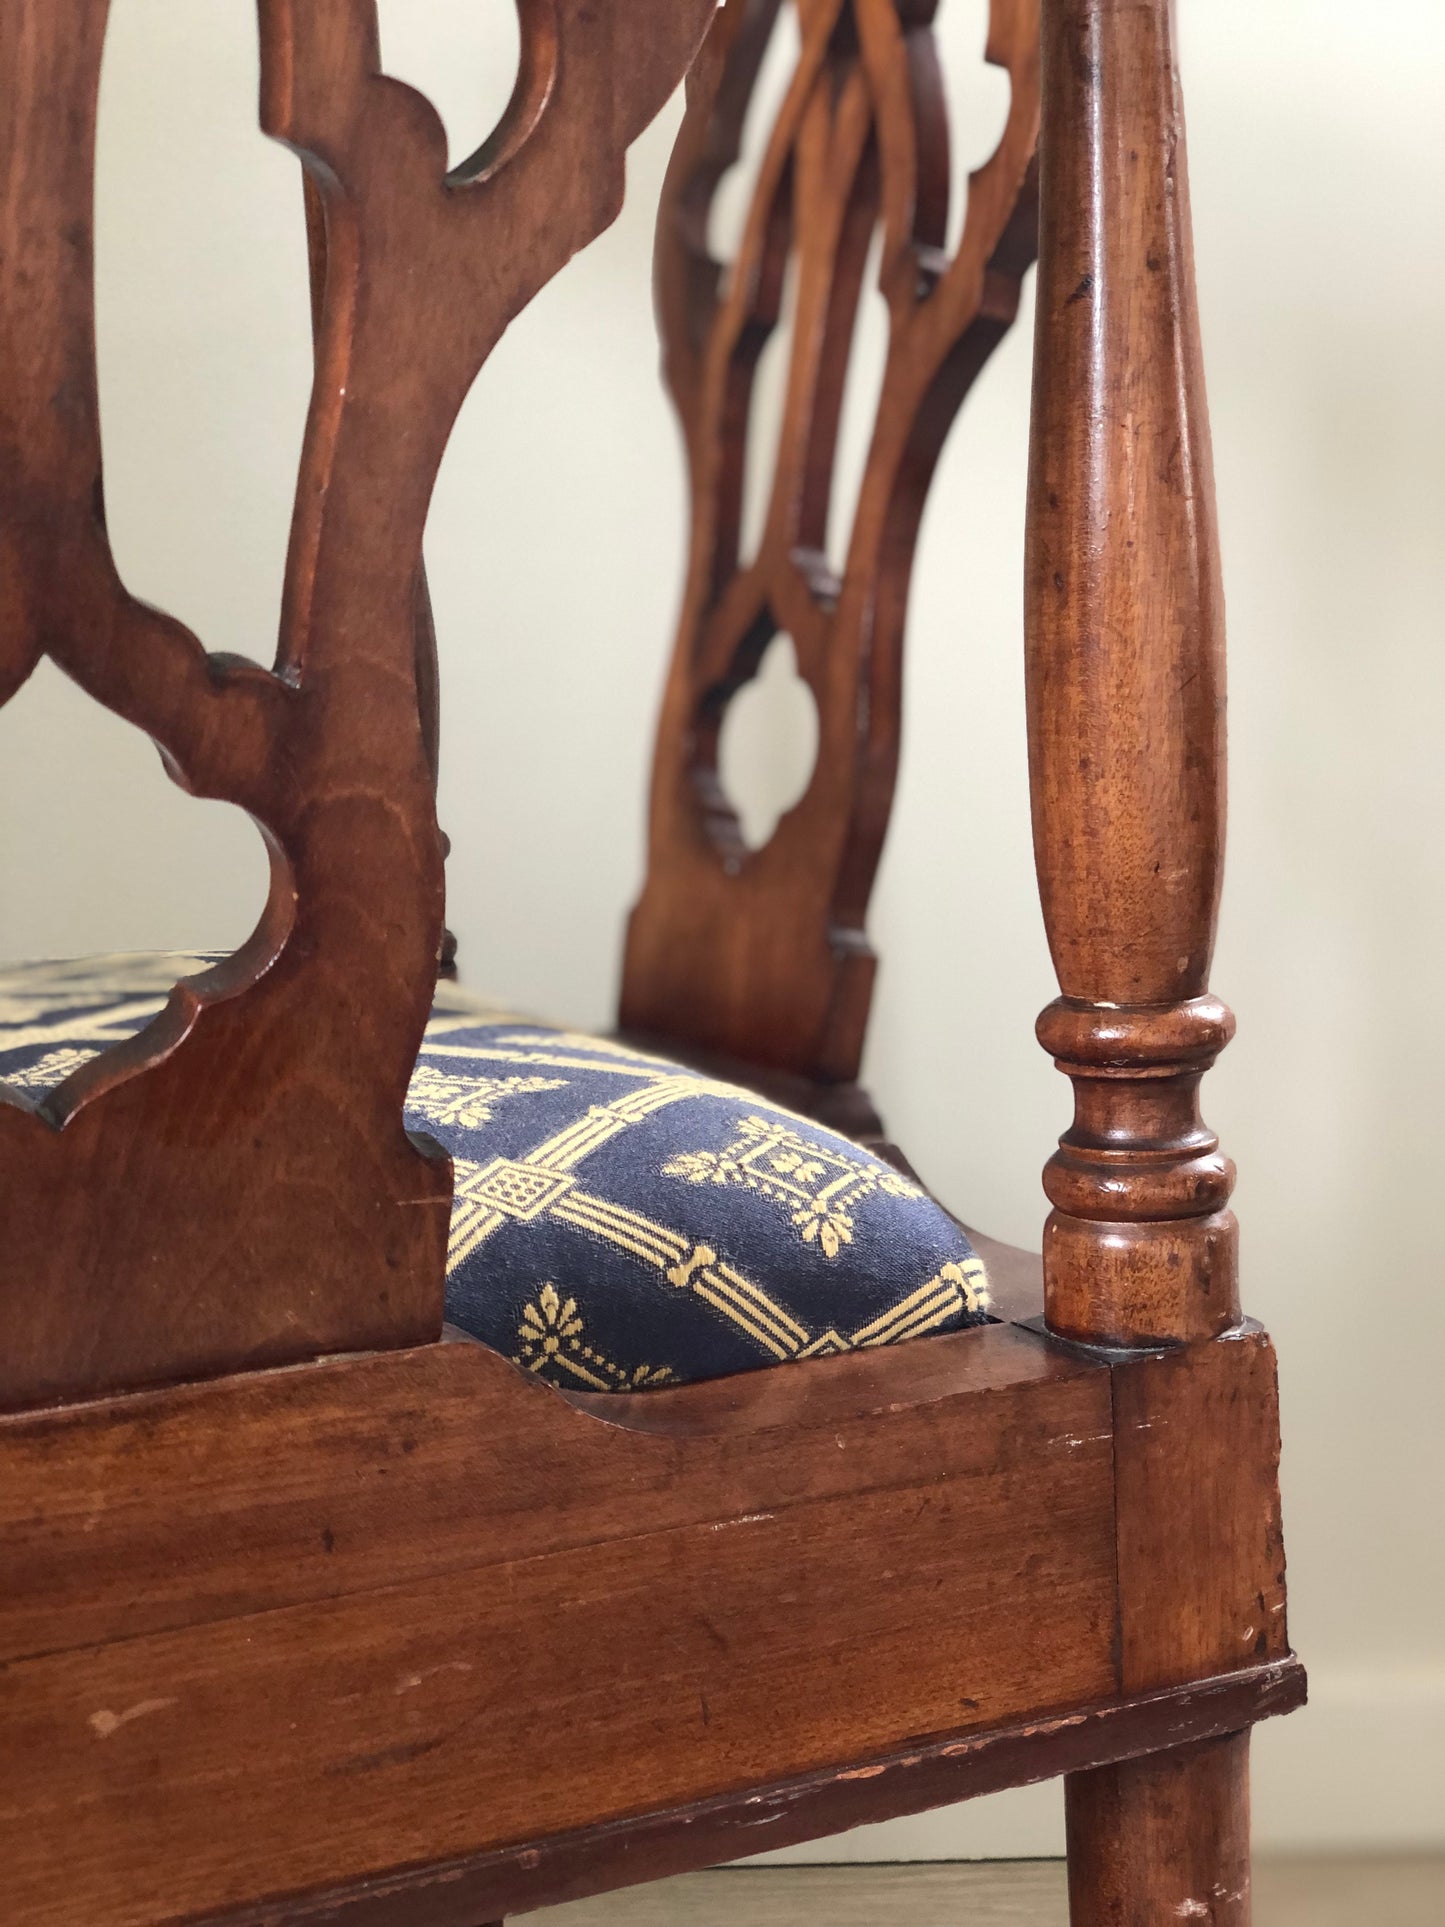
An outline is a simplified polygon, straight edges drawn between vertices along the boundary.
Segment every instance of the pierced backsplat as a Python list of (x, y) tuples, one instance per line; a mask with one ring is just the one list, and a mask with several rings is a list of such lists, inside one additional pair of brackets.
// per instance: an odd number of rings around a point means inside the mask
[(263, 128), (299, 152), (311, 182), (317, 352), (274, 669), (208, 654), (186, 629), (126, 594), (105, 539), (93, 341), (92, 216), (95, 110), (108, 0), (0, 0), (0, 702), (48, 655), (90, 695), (153, 737), (184, 788), (246, 808), (272, 849), (272, 891), (256, 932), (232, 959), (182, 983), (146, 1031), (81, 1068), (37, 1110), (15, 1092), (0, 1108), (0, 1405), (353, 1347), (410, 1344), (439, 1332), (451, 1177), (446, 1160), (403, 1133), (402, 1103), (429, 1004), (442, 928), (442, 852), (433, 803), (434, 702), (419, 574), (422, 531), (434, 477), (457, 410), (502, 330), (549, 278), (616, 215), (626, 149), (676, 84), (711, 12), (711, 0), (522, 0), (522, 57), (511, 105), (486, 145), (450, 177), (441, 123), (421, 95), (380, 74), (374, 0), (260, 0)]
[[(972, 178), (959, 247), (948, 257), (949, 140), (929, 0), (726, 0), (689, 82), (688, 109), (664, 190), (656, 250), (657, 296), (667, 375), (686, 436), (692, 504), (691, 546), (683, 612), (661, 720), (653, 778), (648, 877), (629, 928), (622, 1022), (816, 1077), (848, 1079), (858, 1067), (875, 965), (862, 926), (891, 803), (898, 753), (902, 640), (915, 539), (932, 470), (960, 401), (1012, 321), (1036, 243), (1034, 156), (1039, 121), (1037, 0), (993, 0), (987, 57), (1011, 80), (1010, 112), (996, 152)], [(716, 774), (718, 726), (728, 703), (780, 629), (790, 634), (820, 714), (820, 752), (811, 785), (762, 850), (746, 852)], [(841, 576), (825, 560), (839, 418), (858, 306), (875, 231), (890, 334), (877, 412)], [(798, 6), (800, 59), (765, 149), (738, 258), (722, 265), (707, 252), (709, 204), (737, 153), (746, 108), (782, 4)], [(740, 560), (740, 521), (751, 386), (760, 351), (775, 323), (790, 257), (798, 279), (788, 387), (766, 522), (755, 558)]]

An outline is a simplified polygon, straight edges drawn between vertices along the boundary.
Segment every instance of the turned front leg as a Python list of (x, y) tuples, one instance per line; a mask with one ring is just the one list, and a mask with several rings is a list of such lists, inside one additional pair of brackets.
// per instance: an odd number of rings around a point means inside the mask
[(1071, 1927), (1251, 1927), (1247, 1732), (1071, 1776), (1065, 1784)]

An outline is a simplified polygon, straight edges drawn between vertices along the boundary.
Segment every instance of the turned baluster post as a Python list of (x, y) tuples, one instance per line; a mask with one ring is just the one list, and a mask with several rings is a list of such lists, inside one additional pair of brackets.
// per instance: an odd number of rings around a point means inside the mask
[[(1128, 1349), (1213, 1337), (1239, 1320), (1232, 1168), (1199, 1116), (1199, 1082), (1232, 1032), (1230, 1013), (1208, 992), (1224, 837), (1223, 615), (1170, 0), (1044, 0), (1040, 261), (1026, 568), (1027, 686), (1034, 837), (1044, 913), (1061, 995), (1039, 1018), (1038, 1037), (1075, 1085), (1075, 1115), (1044, 1175), (1051, 1206), (1044, 1246), (1046, 1320), (1060, 1336)], [(1066, 1784), (1073, 1927), (1145, 1927), (1184, 1916), (1239, 1927), (1249, 1922), (1247, 1734), (1074, 1776)], [(1209, 1602), (1173, 1594), (1169, 1582), (1145, 1608), (1168, 1621), (1154, 1662), (1181, 1675), (1209, 1658)], [(1201, 1440), (1202, 1465), (1228, 1444)]]
[(1182, 120), (1168, 0), (1045, 0), (1040, 258), (1026, 569), (1027, 683), (1034, 840), (1045, 920), (1062, 996), (1040, 1016), (1038, 1038), (1074, 1083), (1076, 1114), (1044, 1176), (1052, 1211), (1044, 1236), (1047, 1322), (1073, 1339), (1125, 1346), (1214, 1335), (1238, 1319), (1232, 1168), (1198, 1114), (1198, 1084), (1233, 1030), (1230, 1014), (1208, 991), (1224, 836), (1224, 636), (1210, 454), (1194, 286)]

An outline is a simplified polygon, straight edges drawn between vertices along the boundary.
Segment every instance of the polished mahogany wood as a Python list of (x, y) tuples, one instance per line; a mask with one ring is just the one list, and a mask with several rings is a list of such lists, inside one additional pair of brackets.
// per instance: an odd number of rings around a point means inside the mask
[[(548, 1839), (434, 1869), (359, 1883), (349, 1890), (287, 1903), (284, 1927), (471, 1927), (479, 1909), (503, 1909), (510, 1915), (787, 1846), (1086, 1767), (1092, 1768), (1225, 1735), (1241, 1724), (1290, 1712), (1303, 1703), (1303, 1672), (1294, 1661), (1179, 1692), (1032, 1720), (1013, 1728), (932, 1740), (899, 1755)], [(264, 1906), (230, 1914), (216, 1927), (276, 1927), (277, 1909)]]
[[(689, 81), (688, 109), (659, 209), (656, 285), (665, 367), (686, 440), (692, 520), (685, 598), (656, 742), (646, 883), (629, 925), (622, 998), (623, 1024), (818, 1079), (856, 1077), (875, 967), (862, 925), (891, 806), (899, 746), (903, 633), (916, 535), (934, 465), (961, 401), (1012, 321), (1037, 234), (1032, 172), (1038, 120), (1037, 0), (992, 0), (987, 57), (1009, 73), (1012, 103), (996, 152), (971, 178), (961, 239), (951, 256), (944, 252), (949, 194), (947, 115), (931, 24), (933, 7), (885, 0), (800, 0), (801, 56), (776, 122), (768, 131), (738, 258), (722, 265), (707, 252), (707, 218), (719, 180), (737, 158), (745, 110), (779, 11), (779, 0), (729, 0)], [(725, 708), (778, 632), (788, 633), (820, 718), (817, 762), (806, 793), (761, 850), (747, 849), (716, 769)], [(857, 508), (834, 567), (825, 554), (839, 423), (874, 234), (889, 340)], [(764, 529), (756, 554), (741, 553), (741, 509), (753, 376), (792, 271), (797, 281), (786, 398)]]
[[(1279, 1511), (1277, 1394), (1272, 1346), (1256, 1327), (1168, 1353), (1142, 1353), (1113, 1367), (1120, 1614), (1120, 1680), (1124, 1691), (1143, 1691), (1233, 1668), (1287, 1661), (1283, 1546)], [(1249, 1927), (1248, 1731), (1240, 1730), (1205, 1747), (1189, 1747), (1066, 1779), (1072, 1927), (1152, 1927), (1157, 1920), (1195, 1920), (1221, 1927)]]
[[(333, 1361), (0, 1422), (0, 1480), (19, 1599), (6, 1615), (0, 1700), (0, 1917), (35, 1927), (138, 1927), (163, 1919), (203, 1919), (243, 1896), (286, 1895), (475, 1854), (906, 1751), (920, 1736), (1011, 1728), (1038, 1711), (1109, 1704), (1119, 1696), (1110, 1370), (1003, 1325), (942, 1340), (917, 1361), (900, 1349), (828, 1361), (834, 1367), (575, 1405), (473, 1342)], [(67, 1813), (66, 1879), (57, 1890), (47, 1814)]]
[(435, 473), (461, 401), (506, 324), (621, 205), (624, 151), (676, 84), (711, 10), (708, 0), (526, 0), (516, 95), (489, 143), (449, 176), (442, 123), (420, 94), (381, 75), (373, 0), (260, 0), (263, 127), (301, 154), (322, 216), (316, 377), (305, 436), (274, 670), (209, 654), (183, 627), (127, 595), (105, 540), (92, 313), (93, 134), (107, 0), (5, 0), (0, 10), (0, 319), (6, 366), (0, 388), (0, 700), (47, 654), (93, 697), (154, 737), (178, 782), (248, 810), (272, 850), (272, 889), (258, 930), (232, 959), (181, 986), (142, 1036), (86, 1064), (38, 1106), (13, 1093), (0, 1102), (0, 1406), (352, 1347), (413, 1344), (440, 1332), (451, 1172), (445, 1159), (403, 1131), (402, 1102), (428, 1009), (442, 936), (442, 859), (417, 644), (421, 534)]
[[(471, 1341), (332, 1360), (0, 1419), (0, 1529), (10, 1581), (0, 1602), (0, 1916), (28, 1927), (131, 1927), (214, 1918), (265, 1899), (275, 1921), (320, 1919), (339, 1893), (431, 1896), (416, 1918), (456, 1922), (440, 1870), (472, 1869), (471, 1917), (737, 1852), (1206, 1736), (1295, 1704), (1302, 1680), (1290, 1656), (1181, 1671), (1160, 1690), (1133, 1690), (1119, 1628), (1149, 1610), (1148, 1580), (1119, 1564), (1120, 1369), (1029, 1330), (998, 1327), (649, 1395), (566, 1399)], [(1276, 1550), (1244, 1536), (1216, 1596), (1236, 1620), (1274, 1580)], [(1246, 1347), (1230, 1345), (1209, 1377), (1232, 1376), (1240, 1406), (1256, 1391)], [(63, 1883), (46, 1815), (68, 1814)]]
[[(414, 666), (423, 750), (435, 789), (440, 766), (440, 681), (436, 631), (424, 559), (418, 559), (414, 596), (415, 653)], [(303, 203), (306, 228), (313, 339), (313, 347), (319, 349), (326, 311), (327, 247), (326, 201), (314, 175), (303, 173)], [(455, 977), (456, 942), (452, 933), (444, 927), (438, 953), (439, 975)], [(450, 854), (449, 839), (442, 833), (441, 844), (445, 856)]]
[[(561, 1395), (468, 1340), (184, 1386), (22, 1415), (0, 1422), (0, 1539), (7, 1557), (0, 1597), (0, 1662), (163, 1633), (296, 1603), (422, 1579), (477, 1564), (480, 1533), (488, 1556), (544, 1557), (581, 1541), (600, 1543), (707, 1522), (729, 1511), (815, 1504), (929, 1475), (944, 1479), (979, 1463), (980, 1441), (949, 1429), (969, 1399), (1022, 1398), (1021, 1386), (1094, 1387), (1089, 1398), (1108, 1401), (1106, 1368), (1004, 1324), (907, 1351), (882, 1348), (833, 1360), (820, 1372), (760, 1372), (649, 1395)], [(846, 1423), (868, 1433), (866, 1468), (827, 1429)], [(798, 1432), (828, 1434), (827, 1450), (797, 1451)], [(1056, 1422), (1084, 1438), (1089, 1429), (1078, 1410)], [(187, 1533), (201, 1536), (187, 1557)]]
[(1238, 1732), (1073, 1775), (1066, 1780), (1066, 1819), (1071, 1927), (1173, 1927), (1174, 1923), (1197, 1923), (1197, 1927), (1251, 1927), (1247, 1732)]
[(1232, 1018), (1207, 991), (1224, 843), (1223, 612), (1191, 248), (1183, 124), (1167, 0), (1045, 0), (1041, 244), (1026, 559), (1026, 658), (1034, 831), (1041, 896), (1062, 997), (1040, 1017), (1039, 1038), (1075, 1082), (1076, 1116), (1045, 1176), (1053, 1211), (1044, 1238), (1050, 1322), (1059, 1332), (1115, 1343), (1210, 1336), (1238, 1321), (1234, 1218), (1226, 1209), (1234, 1171), (1198, 1115), (1199, 1079), (1232, 1032)]
[(1142, 1691), (1283, 1657), (1287, 1654), (1284, 1558), (1278, 1483), (1280, 1440), (1274, 1349), (1264, 1333), (1252, 1325), (1224, 1338), (1165, 1353), (1143, 1354), (1114, 1364), (1114, 1414), (1121, 1608), (1121, 1681), (1128, 1691)]

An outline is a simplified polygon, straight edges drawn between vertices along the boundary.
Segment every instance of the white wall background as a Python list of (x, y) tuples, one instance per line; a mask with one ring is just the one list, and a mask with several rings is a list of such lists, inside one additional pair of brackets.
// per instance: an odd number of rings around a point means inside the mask
[[(1239, 1163), (1247, 1300), (1281, 1345), (1293, 1633), (1314, 1677), (1312, 1710), (1258, 1736), (1259, 1834), (1272, 1846), (1445, 1842), (1445, 1515), (1438, 1375), (1445, 1357), (1436, 1193), (1445, 1056), (1434, 975), (1445, 937), (1439, 841), (1445, 824), (1445, 484), (1445, 13), (1431, 0), (1182, 0), (1198, 245), (1231, 623), (1233, 775), (1231, 862), (1216, 983), (1240, 1014), (1240, 1036), (1210, 1081), (1208, 1113)], [(646, 257), (675, 106), (635, 149), (625, 215), (504, 340), (463, 417), (443, 471), (428, 538), (446, 700), (443, 817), (454, 839), (450, 900), (467, 973), (509, 999), (605, 1022), (615, 993), (620, 918), (639, 880), (643, 782), (657, 686), (679, 587), (682, 520), (678, 440), (656, 379)], [(255, 132), (255, 30), (247, 0), (115, 0), (104, 88), (99, 196), (100, 338), (110, 523), (128, 584), (191, 622), (211, 647), (269, 655), (308, 377), (303, 241), (294, 161)], [(925, 525), (915, 599), (904, 780), (872, 925), (885, 961), (868, 1068), (892, 1125), (925, 1171), (973, 1220), (1022, 1243), (1038, 1239), (1040, 1162), (1067, 1115), (1066, 1090), (1032, 1042), (1032, 1018), (1053, 992), (1030, 872), (1022, 717), (1019, 590), (1029, 323), (1027, 316), (982, 383), (947, 453)], [(236, 943), (264, 895), (260, 844), (244, 819), (171, 790), (148, 746), (44, 670), (0, 718), (0, 900), (8, 955)], [(515, 30), (505, 0), (386, 0), (387, 63), (431, 90), (464, 152), (506, 94)], [(824, 1848), (869, 1857), (1048, 1850), (1058, 1841), (1057, 1794), (1049, 1788), (881, 1829)], [(982, 46), (982, 0), (944, 0), (944, 50), (962, 89)], [(989, 145), (998, 102), (975, 80), (967, 92), (974, 159)]]

